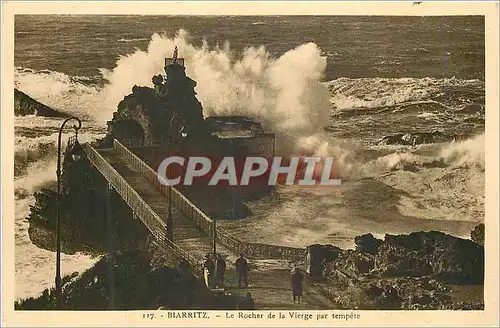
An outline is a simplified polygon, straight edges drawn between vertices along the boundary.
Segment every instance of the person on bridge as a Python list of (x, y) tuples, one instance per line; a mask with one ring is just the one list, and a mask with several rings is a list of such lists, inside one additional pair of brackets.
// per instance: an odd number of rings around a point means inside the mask
[(208, 283), (209, 287), (212, 287), (215, 283), (213, 280), (215, 269), (215, 264), (213, 260), (212, 259), (210, 254), (206, 254), (206, 259), (204, 263), (204, 267), (208, 272)]
[(216, 267), (217, 272), (216, 276), (217, 280), (217, 286), (222, 287), (224, 284), (224, 276), (226, 268), (226, 262), (221, 254), (218, 254), (218, 258), (216, 263), (217, 269)]
[(243, 280), (245, 287), (248, 287), (248, 263), (246, 259), (244, 257), (243, 253), (240, 253), (240, 257), (237, 259), (235, 264), (237, 273), (238, 273), (238, 287), (241, 288), (241, 284)]
[(304, 275), (303, 275), (298, 267), (296, 267), (292, 272), (291, 280), (292, 280), (293, 297), (294, 303), (299, 303), (301, 302), (302, 292), (302, 286), (304, 278)]

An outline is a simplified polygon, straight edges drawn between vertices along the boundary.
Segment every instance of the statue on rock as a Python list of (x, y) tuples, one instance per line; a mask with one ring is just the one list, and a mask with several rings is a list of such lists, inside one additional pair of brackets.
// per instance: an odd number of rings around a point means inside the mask
[(176, 139), (187, 136), (191, 139), (205, 139), (209, 134), (204, 121), (202, 104), (197, 100), (195, 89), (197, 83), (186, 75), (184, 63), (184, 59), (178, 57), (178, 48), (175, 47), (172, 58), (165, 58), (165, 77), (160, 74), (152, 77), (153, 88), (136, 86), (132, 87), (132, 94), (128, 95), (119, 103), (117, 111), (113, 115), (113, 119), (108, 122), (108, 134), (101, 143), (102, 147), (110, 147), (113, 138), (120, 140), (128, 146), (142, 146), (152, 144), (163, 144), (171, 140), (175, 143)]

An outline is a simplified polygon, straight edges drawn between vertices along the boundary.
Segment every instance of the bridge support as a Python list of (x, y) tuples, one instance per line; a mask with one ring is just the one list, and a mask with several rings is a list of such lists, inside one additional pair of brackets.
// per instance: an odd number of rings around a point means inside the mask
[(108, 183), (106, 193), (106, 218), (107, 230), (108, 262), (107, 260), (108, 268), (109, 294), (109, 309), (113, 311), (116, 307), (115, 296), (115, 290), (114, 267), (114, 241), (115, 235), (113, 225), (112, 208), (111, 197), (113, 190), (112, 184)]
[(168, 239), (173, 242), (174, 240), (174, 227), (172, 209), (173, 206), (172, 201), (172, 189), (170, 186), (168, 189), (168, 216), (166, 221), (167, 225), (167, 239)]
[(137, 249), (142, 250), (147, 250), (148, 244), (148, 239), (149, 231), (145, 226), (135, 212), (134, 214), (133, 212), (133, 217), (134, 221), (136, 224), (136, 229), (137, 235), (136, 233), (137, 245)]

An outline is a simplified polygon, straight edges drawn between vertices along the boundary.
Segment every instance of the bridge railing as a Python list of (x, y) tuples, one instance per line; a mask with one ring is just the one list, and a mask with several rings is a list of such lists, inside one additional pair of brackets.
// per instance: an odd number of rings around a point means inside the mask
[(150, 207), (130, 185), (126, 181), (109, 163), (99, 152), (89, 144), (85, 144), (84, 148), (89, 159), (105, 178), (113, 187), (117, 192), (130, 207), (137, 216), (144, 222), (146, 226), (157, 239), (165, 238), (166, 234), (166, 224)]
[(129, 163), (144, 176), (147, 180), (158, 188), (161, 192), (167, 196), (170, 191), (170, 187), (169, 189), (168, 186), (161, 184), (158, 178), (157, 172), (155, 171), (141, 159), (136, 155), (132, 152), (119, 141), (115, 139), (113, 142), (113, 146), (116, 151)]
[(164, 238), (165, 239), (157, 240), (155, 241), (157, 245), (165, 251), (170, 250), (177, 258), (186, 260), (191, 266), (192, 270), (194, 274), (201, 278), (203, 277), (203, 262), (199, 260), (177, 245), (168, 239)]
[(156, 239), (156, 243), (164, 248), (170, 249), (175, 255), (188, 261), (192, 267), (195, 274), (202, 274), (202, 263), (189, 253), (167, 239), (167, 228), (166, 224), (157, 214), (142, 198), (126, 181), (106, 160), (98, 151), (89, 144), (85, 144), (84, 148), (89, 159), (97, 169), (113, 187), (133, 211), (141, 220)]
[(128, 148), (149, 147), (153, 147), (166, 146), (168, 142), (168, 138), (162, 138), (151, 140), (146, 140), (138, 138), (120, 138), (119, 141), (120, 143)]
[(245, 254), (252, 254), (252, 256), (259, 258), (276, 258), (294, 260), (304, 260), (307, 255), (307, 250), (304, 248), (298, 248), (282, 246), (266, 244), (258, 243), (246, 243), (246, 248), (244, 251)]
[[(161, 191), (167, 196), (169, 192), (172, 192), (172, 202), (174, 206), (184, 214), (193, 220), (198, 229), (213, 238), (214, 233), (213, 228), (213, 220), (209, 217), (201, 210), (196, 206), (179, 191), (175, 187), (171, 187), (161, 184), (158, 178), (157, 172), (154, 170), (141, 159), (124, 146), (121, 142), (115, 139), (113, 145), (116, 151), (131, 164), (137, 170)], [(232, 249), (241, 249), (242, 247), (241, 242), (220, 229), (216, 229), (218, 241)]]
[[(126, 147), (119, 141), (115, 139), (113, 143), (114, 149), (130, 163), (149, 181), (159, 189), (164, 195), (168, 196), (168, 192), (172, 192), (172, 203), (176, 208), (193, 221), (198, 230), (203, 232), (212, 239), (214, 238), (214, 227), (213, 220), (209, 217), (178, 190), (174, 187), (171, 187), (161, 184), (158, 178), (157, 172)], [(251, 243), (240, 241), (222, 229), (216, 227), (216, 237), (218, 242), (236, 252), (242, 252), (247, 256), (254, 257), (280, 258), (284, 259), (297, 260), (305, 258), (306, 254), (306, 249), (256, 243)]]

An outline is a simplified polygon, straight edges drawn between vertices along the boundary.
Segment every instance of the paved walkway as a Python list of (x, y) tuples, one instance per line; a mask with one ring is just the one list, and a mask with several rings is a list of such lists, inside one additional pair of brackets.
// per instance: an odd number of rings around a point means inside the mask
[[(237, 256), (234, 252), (221, 245), (217, 245), (217, 252), (225, 255), (227, 263), (225, 290), (240, 294), (252, 293), (257, 309), (332, 309), (334, 305), (313, 288), (309, 287), (306, 280), (304, 286), (304, 295), (302, 304), (293, 304), (290, 271), (293, 263), (283, 260), (270, 259), (262, 260), (250, 260), (249, 281), (249, 288), (240, 289), (237, 285), (237, 276), (234, 266)], [(99, 152), (155, 212), (162, 218), (167, 218), (168, 212), (168, 199), (138, 171), (113, 149), (100, 149)], [(173, 213), (174, 231), (174, 243), (199, 260), (200, 262), (204, 260), (206, 254), (213, 252), (213, 241), (203, 233), (197, 230), (192, 222), (180, 212), (174, 209)]]

